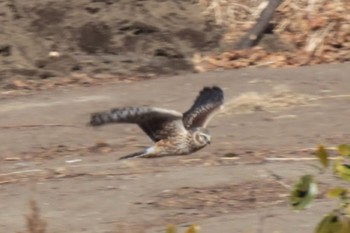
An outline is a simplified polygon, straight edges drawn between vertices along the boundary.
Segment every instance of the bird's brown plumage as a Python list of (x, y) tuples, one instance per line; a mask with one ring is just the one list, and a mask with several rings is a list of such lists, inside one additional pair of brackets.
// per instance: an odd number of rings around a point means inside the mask
[[(192, 153), (202, 148), (209, 143), (210, 136), (205, 128), (212, 117), (223, 104), (224, 100), (224, 95), (222, 89), (216, 86), (211, 87), (204, 87), (200, 92), (190, 109), (183, 114), (177, 111), (153, 107), (135, 107), (115, 108), (108, 111), (93, 113), (90, 120), (90, 125), (94, 126), (98, 126), (110, 123), (136, 123), (156, 144), (144, 151), (135, 153), (121, 158), (142, 157), (147, 157), (147, 155), (155, 156), (159, 155), (161, 156), (175, 154), (187, 154)], [(198, 138), (204, 139), (198, 142)]]

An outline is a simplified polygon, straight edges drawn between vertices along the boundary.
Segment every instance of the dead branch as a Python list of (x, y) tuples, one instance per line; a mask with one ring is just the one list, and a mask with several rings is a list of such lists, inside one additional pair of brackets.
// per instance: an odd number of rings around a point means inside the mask
[(267, 28), (271, 19), (272, 19), (274, 13), (277, 8), (282, 2), (284, 0), (269, 0), (269, 4), (267, 6), (262, 12), (259, 18), (256, 23), (241, 39), (237, 44), (234, 49), (246, 49), (254, 46), (259, 42)]

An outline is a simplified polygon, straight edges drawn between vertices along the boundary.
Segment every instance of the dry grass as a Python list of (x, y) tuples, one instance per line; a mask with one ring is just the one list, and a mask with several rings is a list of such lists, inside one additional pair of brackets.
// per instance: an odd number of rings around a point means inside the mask
[[(215, 55), (203, 56), (197, 53), (192, 60), (196, 66), (197, 70), (201, 72), (219, 68), (238, 68), (250, 66), (259, 66), (278, 67), (307, 65), (350, 61), (350, 13), (350, 1), (346, 0), (285, 0), (279, 7), (275, 13), (273, 21), (274, 25), (274, 33), (271, 41), (269, 38), (263, 41), (255, 48), (243, 51), (230, 51)], [(237, 41), (255, 22), (260, 13), (267, 4), (267, 1), (259, 0), (248, 0), (244, 1), (232, 0), (199, 0), (200, 5), (203, 7), (203, 12), (214, 16), (218, 24), (224, 24), (228, 26), (228, 30), (224, 38), (228, 41)]]
[(275, 86), (271, 92), (267, 93), (258, 93), (254, 92), (244, 93), (235, 98), (227, 103), (224, 109), (224, 113), (235, 113), (237, 114), (254, 112), (255, 111), (259, 111), (276, 112), (284, 109), (302, 105), (308, 105), (312, 101), (316, 99), (315, 96), (299, 93), (294, 92), (290, 90), (285, 86)]
[(162, 193), (156, 197), (156, 201), (149, 204), (153, 207), (163, 209), (171, 208), (180, 209), (191, 209), (199, 211), (198, 215), (202, 217), (214, 217), (222, 214), (237, 213), (243, 210), (254, 209), (276, 205), (284, 204), (288, 195), (289, 190), (284, 187), (279, 183), (273, 180), (250, 181), (234, 184), (219, 185), (207, 187), (184, 187), (166, 192)]
[(143, 226), (140, 226), (136, 224), (130, 224), (120, 223), (116, 225), (114, 231), (112, 232), (117, 233), (145, 233), (145, 230)]
[(39, 207), (38, 206), (36, 201), (32, 200), (30, 202), (30, 208), (31, 212), (27, 215), (26, 216), (26, 231), (20, 233), (45, 233), (47, 232), (46, 229), (47, 224), (45, 220), (42, 219)]
[(217, 24), (221, 25), (236, 26), (242, 26), (246, 27), (254, 23), (256, 19), (267, 4), (267, 0), (249, 0), (245, 1), (229, 0), (199, 0), (199, 4), (204, 10), (204, 15), (214, 15), (215, 20)]

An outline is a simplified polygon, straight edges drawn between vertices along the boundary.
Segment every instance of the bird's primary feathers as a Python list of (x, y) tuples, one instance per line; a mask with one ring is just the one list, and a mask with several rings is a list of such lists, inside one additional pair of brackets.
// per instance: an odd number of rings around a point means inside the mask
[(134, 157), (155, 157), (169, 155), (183, 155), (192, 153), (204, 147), (210, 143), (210, 135), (206, 128), (209, 121), (218, 110), (223, 106), (224, 96), (222, 89), (216, 86), (211, 87), (204, 87), (200, 92), (191, 108), (183, 114), (177, 111), (154, 107), (131, 107), (117, 108), (102, 112), (92, 113), (90, 121), (90, 125), (95, 126), (99, 126), (110, 123), (133, 123), (138, 125), (155, 143), (155, 145), (145, 150), (125, 156), (119, 159), (124, 159)]

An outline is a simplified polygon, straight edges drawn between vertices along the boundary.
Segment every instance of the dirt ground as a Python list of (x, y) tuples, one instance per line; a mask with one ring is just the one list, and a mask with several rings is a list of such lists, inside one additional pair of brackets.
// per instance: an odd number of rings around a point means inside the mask
[[(332, 176), (326, 174), (318, 177), (321, 187), (321, 192), (315, 205), (310, 209), (300, 213), (293, 213), (287, 205), (289, 190), (275, 179), (272, 174), (280, 176), (285, 184), (290, 185), (301, 175), (308, 173), (316, 174), (313, 150), (319, 143), (330, 146), (350, 142), (350, 125), (348, 121), (350, 113), (350, 88), (348, 84), (349, 64), (341, 64), (283, 69), (248, 69), (200, 74), (192, 74), (153, 80), (92, 87), (81, 87), (36, 93), (10, 98), (1, 98), (0, 139), (0, 173), (0, 232), (23, 232), (25, 228), (25, 216), (29, 211), (29, 200), (36, 200), (41, 210), (41, 216), (47, 223), (47, 232), (87, 232), (91, 233), (124, 232), (164, 232), (168, 222), (184, 227), (192, 223), (200, 224), (202, 233), (224, 232), (278, 232), (282, 233), (301, 232), (311, 232), (322, 215), (330, 211), (335, 206), (323, 197), (322, 190), (338, 183)], [(216, 84), (224, 88), (226, 103), (224, 111), (213, 120), (209, 127), (213, 141), (210, 146), (190, 156), (167, 157), (156, 159), (137, 159), (119, 162), (117, 158), (151, 144), (149, 140), (135, 125), (115, 125), (94, 129), (86, 126), (91, 112), (127, 105), (151, 105), (185, 111), (203, 86)], [(3, 90), (0, 95), (7, 95)]]
[[(349, 64), (306, 67), (290, 69), (247, 69), (199, 74), (191, 74), (194, 70), (192, 60), (195, 54), (225, 50), (229, 45), (223, 43), (224, 28), (215, 24), (194, 1), (166, 0), (134, 0), (16, 1), (0, 1), (0, 114), (0, 209), (0, 232), (25, 232), (30, 200), (35, 200), (41, 211), (41, 216), (47, 224), (47, 232), (130, 233), (164, 233), (167, 224), (172, 223), (184, 228), (192, 223), (200, 224), (202, 233), (227, 232), (249, 233), (254, 232), (312, 232), (320, 217), (335, 206), (324, 198), (324, 189), (339, 182), (330, 175), (319, 176), (321, 192), (314, 207), (298, 214), (292, 212), (287, 205), (289, 186), (301, 175), (308, 173), (316, 174), (313, 150), (319, 143), (330, 146), (349, 142), (350, 137), (348, 120), (349, 88), (348, 82)], [(149, 145), (151, 141), (134, 125), (116, 125), (94, 129), (87, 126), (90, 113), (118, 106), (133, 105), (152, 105), (186, 111), (202, 86), (215, 84), (224, 88), (226, 101), (225, 110), (215, 118), (209, 128), (213, 137), (212, 145), (190, 156), (118, 161), (119, 157)], [(143, 81), (103, 84), (106, 76), (118, 80), (123, 76), (161, 77)], [(17, 80), (35, 80), (34, 88), (27, 86)], [(95, 86), (86, 77), (99, 81), (100, 86)], [(267, 46), (277, 45), (275, 37)], [(169, 74), (178, 76), (164, 78)], [(276, 179), (275, 175), (281, 177), (282, 181)]]
[(106, 0), (77, 0), (73, 2), (44, 0), (42, 1), (0, 1), (0, 22), (1, 26), (0, 41), (0, 83), (4, 86), (4, 81), (10, 79), (46, 79), (52, 77), (64, 77), (73, 72), (81, 72), (89, 75), (102, 74), (126, 75), (136, 74), (146, 76), (154, 74), (177, 74), (193, 70), (191, 59), (195, 52), (203, 52), (218, 49), (220, 46), (223, 29), (202, 15), (201, 9), (193, 1), (173, 0), (158, 1), (154, 0), (147, 1), (131, 0), (114, 1)]

